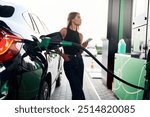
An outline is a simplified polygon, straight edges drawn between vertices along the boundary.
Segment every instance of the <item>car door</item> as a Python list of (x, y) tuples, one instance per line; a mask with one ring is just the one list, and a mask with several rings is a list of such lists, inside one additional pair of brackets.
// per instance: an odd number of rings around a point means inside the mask
[[(58, 54), (55, 54), (57, 53), (53, 50), (49, 50), (51, 51), (45, 51), (41, 53), (46, 57), (46, 58), (48, 62), (48, 72), (50, 72), (52, 76), (52, 83), (54, 82), (56, 77), (57, 77), (58, 73), (58, 64), (59, 58)], [(30, 14), (31, 19), (32, 18), (34, 26), (34, 28), (37, 34), (38, 33), (41, 37), (41, 35), (45, 35), (49, 33), (46, 27), (42, 21), (35, 15), (34, 14)], [(41, 41), (40, 39), (39, 41)]]

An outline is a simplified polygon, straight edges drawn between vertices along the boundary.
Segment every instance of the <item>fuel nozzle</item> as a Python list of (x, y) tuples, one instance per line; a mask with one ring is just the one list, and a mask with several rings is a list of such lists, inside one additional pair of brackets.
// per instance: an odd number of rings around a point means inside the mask
[(62, 37), (60, 33), (61, 32), (57, 32), (53, 33), (47, 35), (43, 35), (39, 37), (43, 40), (39, 43), (38, 42), (38, 46), (37, 47), (41, 50), (52, 50), (57, 48), (60, 47), (60, 42), (62, 41)]
[(39, 37), (43, 40), (39, 43), (38, 42), (38, 46), (37, 47), (41, 50), (51, 50), (56, 49), (62, 46), (72, 46), (72, 42), (65, 41), (63, 40), (61, 35), (60, 32), (57, 32), (53, 33), (47, 35), (43, 35)]

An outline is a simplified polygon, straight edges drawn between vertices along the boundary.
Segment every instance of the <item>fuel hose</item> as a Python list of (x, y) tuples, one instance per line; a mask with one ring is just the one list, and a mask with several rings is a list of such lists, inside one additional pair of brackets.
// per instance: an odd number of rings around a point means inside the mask
[(137, 86), (126, 81), (122, 79), (116, 75), (114, 74), (103, 65), (98, 59), (85, 48), (83, 47), (79, 44), (71, 42), (65, 41), (63, 41), (59, 43), (63, 46), (74, 46), (79, 48), (86, 52), (88, 55), (89, 53), (89, 56), (93, 58), (97, 64), (101, 66), (105, 71), (114, 77), (118, 80), (126, 84), (127, 85), (132, 86), (130, 87), (136, 88), (141, 90), (145, 90), (143, 89), (145, 88)]
[(89, 56), (93, 58), (98, 65), (100, 65), (100, 67), (101, 67), (108, 73), (118, 80), (126, 84), (127, 85), (132, 86), (130, 87), (136, 88), (141, 90), (145, 90), (145, 88), (137, 86), (122, 79), (113, 73), (104, 66), (98, 59), (85, 48), (83, 47), (79, 44), (67, 41), (62, 40), (62, 38), (61, 38), (59, 33), (55, 33), (45, 36), (43, 36), (42, 42), (38, 43), (36, 47), (37, 50), (42, 50), (40, 51), (46, 50), (50, 50), (58, 48), (62, 46), (74, 46), (78, 48), (79, 48), (84, 51), (88, 54), (89, 54)]

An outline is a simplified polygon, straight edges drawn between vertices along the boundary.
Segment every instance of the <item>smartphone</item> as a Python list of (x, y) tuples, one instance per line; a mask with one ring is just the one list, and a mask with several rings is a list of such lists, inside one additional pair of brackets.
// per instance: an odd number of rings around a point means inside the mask
[(90, 38), (85, 41), (89, 43), (92, 39), (93, 40), (94, 39)]

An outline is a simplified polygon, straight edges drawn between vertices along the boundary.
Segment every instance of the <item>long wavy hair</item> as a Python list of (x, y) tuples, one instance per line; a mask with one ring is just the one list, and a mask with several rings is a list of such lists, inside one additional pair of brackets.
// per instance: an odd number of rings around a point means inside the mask
[[(80, 14), (77, 12), (70, 12), (68, 16), (68, 20), (67, 18), (68, 22), (67, 27), (68, 29), (72, 24), (72, 20), (75, 18), (77, 14)], [(79, 28), (78, 26), (77, 29)]]

